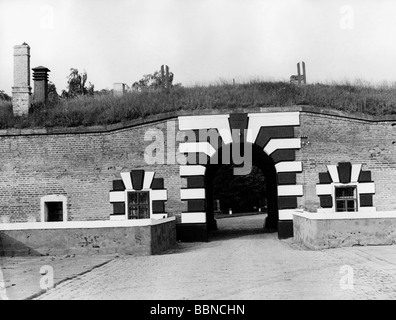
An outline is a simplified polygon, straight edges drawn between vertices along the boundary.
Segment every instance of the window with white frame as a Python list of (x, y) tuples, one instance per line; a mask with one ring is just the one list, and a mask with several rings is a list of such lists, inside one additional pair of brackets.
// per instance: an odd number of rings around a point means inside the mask
[(335, 189), (335, 202), (336, 212), (354, 212), (358, 211), (357, 194), (357, 190), (356, 186), (336, 186)]
[(67, 210), (67, 197), (60, 195), (48, 195), (50, 196), (45, 196), (41, 198), (41, 222), (63, 222), (68, 221)]

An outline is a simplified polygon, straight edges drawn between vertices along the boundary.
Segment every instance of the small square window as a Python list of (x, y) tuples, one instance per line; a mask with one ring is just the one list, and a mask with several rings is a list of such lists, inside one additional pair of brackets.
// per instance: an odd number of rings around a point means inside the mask
[(67, 197), (62, 195), (48, 195), (42, 197), (40, 201), (41, 218), (41, 222), (64, 222), (68, 221), (67, 202)]
[(356, 186), (347, 186), (345, 187), (335, 187), (335, 192), (336, 212), (356, 212), (357, 210), (357, 195)]

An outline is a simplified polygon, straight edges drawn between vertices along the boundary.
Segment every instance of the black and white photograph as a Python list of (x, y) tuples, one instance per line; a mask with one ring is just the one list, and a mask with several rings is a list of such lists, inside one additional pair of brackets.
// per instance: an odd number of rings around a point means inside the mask
[(0, 300), (129, 300), (141, 319), (234, 316), (250, 319), (261, 301), (279, 300), (396, 300), (396, 39), (396, 1), (390, 0), (77, 0), (0, 0)]

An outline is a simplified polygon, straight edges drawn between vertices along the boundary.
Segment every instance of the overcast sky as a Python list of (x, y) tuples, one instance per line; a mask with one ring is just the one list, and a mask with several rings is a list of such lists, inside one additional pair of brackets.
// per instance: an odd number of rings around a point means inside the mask
[(67, 86), (66, 79), (71, 67), (87, 71), (89, 81), (95, 84), (95, 89), (112, 88), (114, 82), (123, 82), (130, 85), (144, 75), (159, 69), (161, 65), (167, 64), (175, 75), (175, 81), (186, 85), (205, 84), (223, 79), (229, 81), (234, 78), (239, 82), (254, 79), (287, 81), (292, 74), (296, 74), (296, 63), (302, 60), (306, 62), (308, 83), (353, 80), (359, 78), (375, 83), (396, 81), (396, 0), (353, 0), (349, 1), (309, 0), (105, 0), (0, 0), (0, 88), (10, 94), (13, 83), (13, 46), (27, 42), (31, 47), (31, 67), (42, 65), (51, 69), (50, 80), (55, 83), (59, 92)]

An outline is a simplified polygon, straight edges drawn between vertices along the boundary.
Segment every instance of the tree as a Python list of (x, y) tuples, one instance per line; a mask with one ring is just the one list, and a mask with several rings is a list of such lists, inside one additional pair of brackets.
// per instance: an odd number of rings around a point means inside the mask
[(90, 83), (88, 87), (86, 85), (88, 77), (86, 71), (79, 73), (78, 69), (72, 68), (70, 70), (70, 74), (68, 77), (68, 91), (63, 90), (62, 95), (62, 97), (67, 98), (72, 98), (83, 95), (94, 95), (94, 85)]
[(57, 92), (56, 85), (51, 82), (49, 82), (48, 85), (48, 102), (51, 104), (55, 103), (59, 100), (59, 96)]
[[(152, 74), (148, 74), (143, 76), (143, 78), (133, 84), (132, 87), (134, 91), (154, 90), (158, 90), (164, 88), (165, 88), (166, 85), (160, 71), (156, 71)], [(169, 88), (173, 88), (174, 87), (173, 82), (174, 78), (174, 74), (171, 72), (169, 72)], [(181, 84), (177, 84), (178, 87)]]
[(242, 176), (238, 176), (234, 175), (234, 165), (224, 165), (219, 169), (213, 182), (213, 193), (214, 199), (219, 199), (223, 210), (227, 210), (228, 208), (232, 208), (234, 212), (248, 212), (255, 211), (255, 207), (260, 207), (266, 197), (266, 184), (264, 175), (259, 168), (253, 166), (250, 174)]
[(105, 96), (110, 95), (112, 94), (112, 90), (107, 89), (103, 89), (99, 91), (95, 91), (94, 94), (100, 96)]
[(13, 100), (12, 99), (11, 97), (2, 90), (0, 90), (0, 100), (9, 101)]

